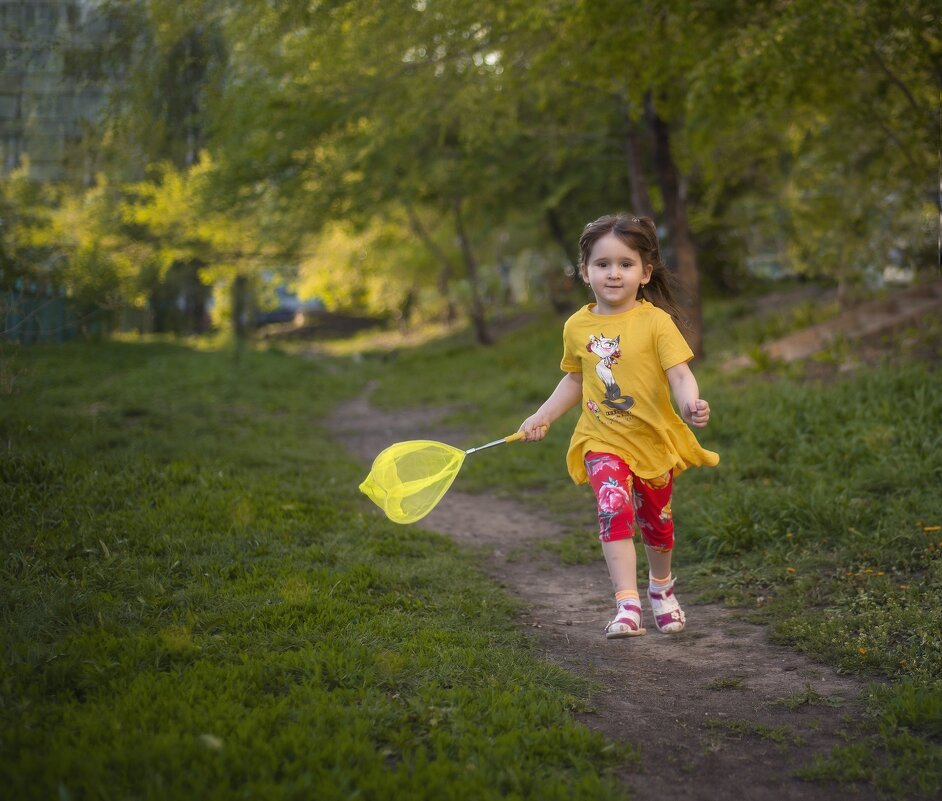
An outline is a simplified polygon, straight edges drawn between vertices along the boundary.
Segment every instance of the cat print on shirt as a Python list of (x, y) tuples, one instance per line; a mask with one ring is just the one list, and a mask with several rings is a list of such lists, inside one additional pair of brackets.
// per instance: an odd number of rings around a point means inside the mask
[(598, 357), (599, 361), (595, 368), (597, 374), (605, 385), (605, 398), (601, 403), (610, 408), (626, 412), (634, 403), (634, 398), (624, 395), (616, 382), (611, 368), (621, 356), (619, 348), (620, 337), (608, 338), (602, 332), (599, 336), (591, 335), (586, 349)]

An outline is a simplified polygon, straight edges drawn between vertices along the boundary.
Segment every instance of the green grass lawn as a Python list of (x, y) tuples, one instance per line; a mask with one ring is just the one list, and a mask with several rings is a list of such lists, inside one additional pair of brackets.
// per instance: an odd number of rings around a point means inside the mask
[[(230, 351), (192, 343), (136, 342), (0, 350), (0, 532), (3, 544), (2, 775), (11, 798), (122, 798), (287, 797), (618, 798), (613, 771), (637, 758), (571, 722), (571, 710), (585, 707), (589, 687), (537, 657), (514, 623), (510, 603), (459, 549), (434, 533), (380, 522), (356, 489), (364, 470), (340, 453), (324, 429), (324, 415), (357, 391), (329, 359), (312, 362), (274, 350), (247, 352), (237, 366)], [(695, 368), (715, 417), (700, 439), (723, 455), (720, 467), (690, 471), (679, 480), (674, 508), (678, 523), (677, 572), (684, 584), (769, 623), (773, 636), (842, 669), (874, 678), (869, 715), (845, 746), (820, 759), (807, 776), (871, 782), (898, 799), (942, 793), (942, 377), (905, 353), (942, 339), (932, 325), (898, 337), (887, 364), (810, 382), (796, 366), (729, 376), (710, 363)], [(380, 382), (372, 400), (385, 406), (445, 405), (472, 445), (512, 432), (558, 382), (561, 319), (545, 318), (481, 350), (464, 333), (396, 352), (364, 352), (357, 372)], [(515, 445), (468, 459), (457, 488), (513, 495), (557, 514), (569, 533), (551, 548), (565, 561), (601, 561), (588, 490), (571, 486), (563, 465), (573, 413), (539, 445)], [(805, 312), (757, 322), (736, 304), (710, 306), (707, 345), (717, 355), (801, 324)], [(844, 344), (821, 358), (837, 362), (848, 357)]]
[(309, 362), (273, 351), (245, 353), (238, 366), (229, 352), (181, 342), (50, 345), (0, 353), (7, 376), (0, 400), (0, 533), (2, 537), (2, 721), (0, 775), (8, 798), (378, 798), (620, 798), (612, 772), (637, 758), (571, 721), (571, 710), (585, 707), (588, 685), (537, 657), (514, 623), (511, 605), (465, 554), (440, 535), (380, 522), (356, 488), (363, 471), (330, 442), (322, 420), (330, 408), (353, 390), (327, 362)]
[[(770, 624), (773, 636), (841, 669), (874, 678), (869, 718), (850, 745), (822, 758), (808, 775), (870, 782), (897, 798), (942, 794), (942, 391), (942, 374), (911, 354), (933, 353), (938, 365), (942, 326), (928, 319), (920, 329), (902, 332), (886, 342), (884, 362), (849, 372), (821, 369), (854, 356), (846, 343), (838, 343), (813, 365), (826, 379), (809, 381), (804, 365), (775, 366), (769, 371), (725, 375), (718, 359), (693, 367), (714, 414), (710, 426), (698, 435), (705, 446), (721, 453), (720, 467), (687, 471), (677, 482), (674, 507), (678, 528), (675, 574), (706, 598), (721, 599)], [(511, 432), (541, 403), (559, 380), (562, 319), (548, 317), (505, 338), (493, 349), (479, 349), (460, 336), (412, 350), (367, 356), (366, 370), (382, 378), (373, 401), (391, 406), (421, 403), (451, 407), (450, 420), (469, 431), (464, 447)], [(595, 519), (590, 492), (570, 485), (563, 458), (576, 411), (556, 423), (543, 444), (508, 447), (498, 459), (470, 457), (457, 482), (461, 489), (512, 494), (557, 514), (571, 533), (550, 547), (565, 561), (595, 561), (604, 570), (593, 529)], [(725, 357), (754, 335), (756, 345), (806, 322), (807, 310), (790, 310), (757, 322), (738, 301), (708, 307), (707, 348)]]

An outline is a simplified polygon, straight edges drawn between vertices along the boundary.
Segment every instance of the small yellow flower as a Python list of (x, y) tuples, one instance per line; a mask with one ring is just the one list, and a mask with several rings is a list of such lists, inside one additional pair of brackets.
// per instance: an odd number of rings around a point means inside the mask
[(884, 575), (884, 571), (877, 571), (876, 574), (878, 576), (882, 576)]
[(786, 534), (786, 538), (788, 539), (792, 539), (794, 535), (793, 536), (793, 532), (789, 531)]
[(942, 526), (936, 525), (931, 526), (927, 526), (923, 527), (923, 531), (928, 533), (931, 532), (936, 532), (942, 530)]
[(899, 587), (900, 590), (904, 590), (908, 589), (908, 584), (900, 584)]
[(790, 566), (786, 568), (786, 569), (788, 573), (792, 574), (796, 572), (795, 568)]
[(867, 648), (863, 647), (859, 647), (857, 652), (861, 655), (866, 655), (868, 652)]
[(905, 666), (908, 664), (908, 660), (906, 659), (900, 659), (899, 661), (899, 665), (901, 666)]

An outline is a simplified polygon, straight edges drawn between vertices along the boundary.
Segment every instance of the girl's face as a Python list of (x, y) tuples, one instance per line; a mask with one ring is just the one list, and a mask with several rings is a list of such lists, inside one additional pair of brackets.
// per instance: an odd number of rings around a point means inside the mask
[(594, 312), (598, 314), (616, 314), (628, 311), (638, 305), (637, 296), (639, 286), (650, 279), (653, 269), (650, 264), (643, 264), (639, 252), (629, 246), (613, 233), (608, 233), (599, 239), (593, 246), (587, 263), (581, 264), (581, 273), (583, 278), (590, 286), (596, 298), (596, 306)]

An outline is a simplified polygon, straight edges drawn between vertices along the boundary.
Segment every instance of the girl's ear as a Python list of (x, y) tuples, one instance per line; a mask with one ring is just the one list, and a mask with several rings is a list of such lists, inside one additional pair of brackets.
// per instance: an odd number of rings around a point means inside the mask
[(579, 273), (584, 283), (588, 284), (589, 282), (587, 267), (585, 263), (581, 262), (579, 266)]
[(649, 263), (644, 266), (643, 275), (644, 281), (649, 282), (653, 274), (654, 269), (653, 265)]

